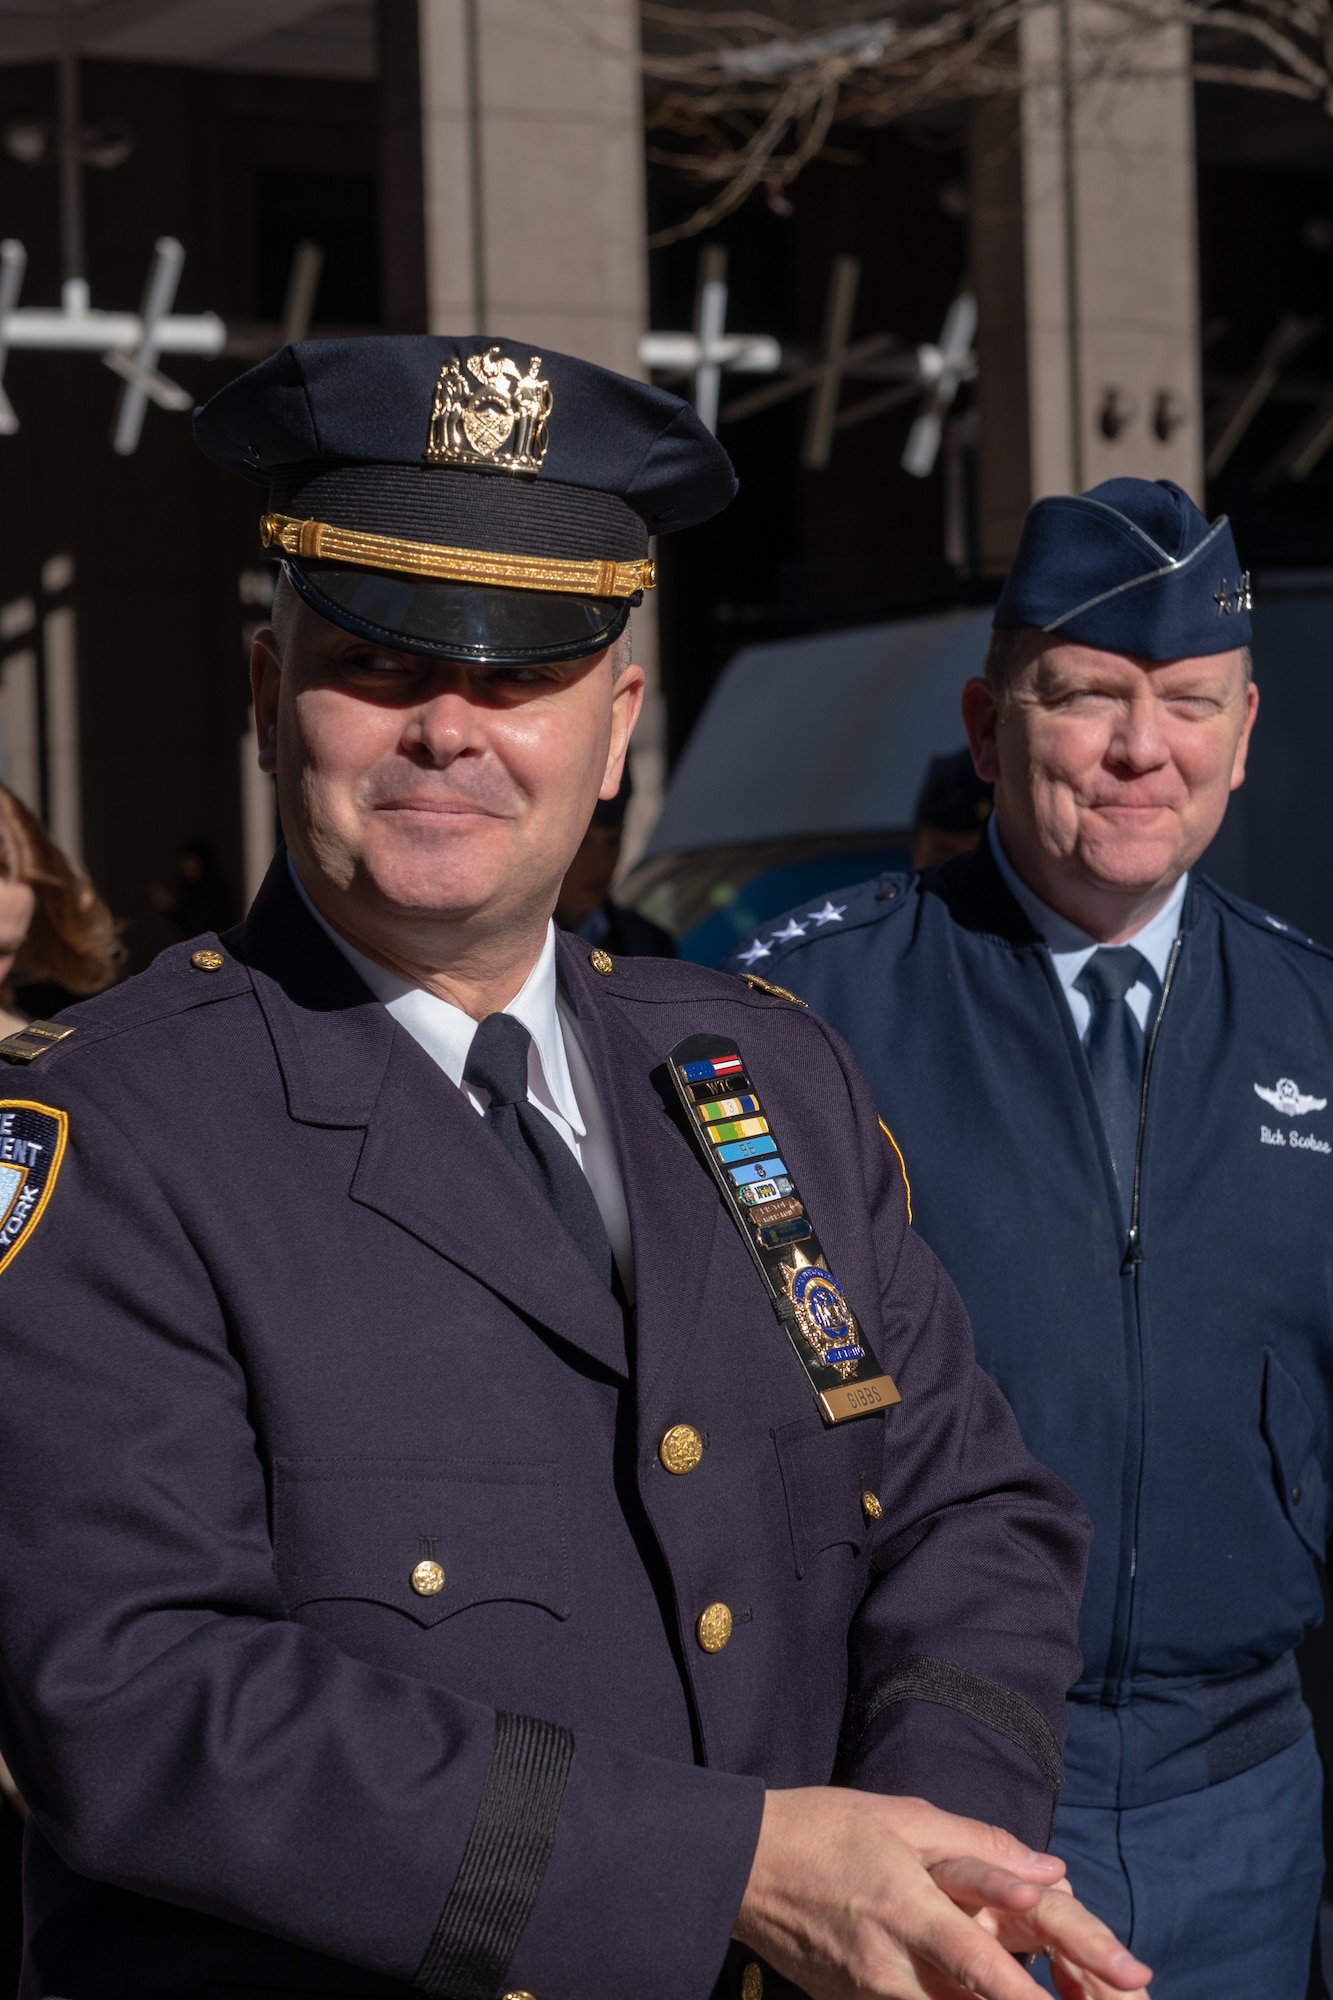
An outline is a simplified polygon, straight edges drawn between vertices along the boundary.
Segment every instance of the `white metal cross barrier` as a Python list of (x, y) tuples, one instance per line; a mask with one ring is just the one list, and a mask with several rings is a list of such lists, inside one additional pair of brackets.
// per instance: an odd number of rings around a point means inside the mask
[(709, 430), (716, 432), (722, 369), (744, 372), (774, 373), (782, 366), (781, 344), (771, 336), (730, 334), (725, 331), (728, 301), (727, 254), (723, 246), (708, 243), (701, 251), (694, 330), (646, 333), (639, 342), (639, 358), (643, 366), (673, 375), (693, 377), (692, 398), (696, 412)]
[[(837, 256), (832, 263), (821, 353), (813, 362), (798, 353), (786, 354), (774, 336), (727, 332), (727, 252), (721, 244), (704, 244), (700, 254), (694, 325), (690, 330), (648, 332), (639, 341), (640, 364), (665, 376), (667, 384), (690, 378), (694, 409), (711, 432), (720, 421), (738, 421), (807, 391), (811, 395), (801, 456), (805, 468), (819, 470), (829, 465), (835, 433), (859, 425), (914, 399), (919, 405), (899, 462), (909, 475), (924, 480), (935, 468), (946, 418), (962, 384), (976, 379), (977, 303), (972, 292), (961, 290), (948, 309), (939, 341), (908, 349), (896, 335), (879, 334), (848, 344), (861, 268), (858, 259)], [(770, 375), (777, 379), (720, 407), (722, 371)], [(851, 379), (880, 381), (888, 385), (843, 409), (838, 408), (843, 382)]]
[(159, 371), (157, 361), (164, 353), (212, 357), (221, 353), (227, 339), (225, 323), (214, 313), (179, 315), (170, 313), (185, 253), (175, 238), (164, 237), (157, 240), (141, 309), (138, 313), (93, 309), (86, 280), (75, 277), (64, 282), (59, 308), (21, 307), (17, 304), (26, 265), (25, 247), (14, 238), (0, 242), (0, 434), (13, 434), (19, 422), (3, 390), (3, 370), (10, 350), (95, 353), (125, 381), (113, 435), (114, 450), (126, 456), (136, 448), (148, 400), (170, 411), (190, 408), (194, 397)]

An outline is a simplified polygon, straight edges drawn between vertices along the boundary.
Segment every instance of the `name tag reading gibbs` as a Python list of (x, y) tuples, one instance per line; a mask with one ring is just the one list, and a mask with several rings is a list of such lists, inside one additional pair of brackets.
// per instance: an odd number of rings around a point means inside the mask
[(744, 1062), (731, 1041), (714, 1035), (695, 1035), (677, 1044), (668, 1055), (669, 1070), (700, 1150), (768, 1290), (778, 1318), (809, 1381), (824, 1421), (831, 1425), (887, 1408), (902, 1400), (892, 1380), (880, 1367), (838, 1282), (829, 1269), (821, 1245)]

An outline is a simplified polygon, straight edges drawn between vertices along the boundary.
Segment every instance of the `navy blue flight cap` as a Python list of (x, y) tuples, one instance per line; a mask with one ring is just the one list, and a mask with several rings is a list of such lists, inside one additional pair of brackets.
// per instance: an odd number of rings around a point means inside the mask
[(516, 339), (412, 335), (291, 344), (231, 383), (195, 414), (195, 440), (215, 462), (268, 488), (260, 539), (280, 558), (296, 591), (318, 614), (350, 631), (398, 650), (451, 659), (520, 664), (578, 658), (609, 645), (653, 581), (648, 537), (696, 525), (727, 506), (737, 487), (729, 458), (687, 403), (661, 389)]
[(1033, 627), (1064, 640), (1157, 662), (1222, 653), (1251, 643), (1250, 577), (1242, 568), (1226, 515), (1209, 524), (1189, 496), (1173, 482), (1123, 478), (1103, 482), (1082, 495), (1045, 497), (1031, 506), (993, 619), (995, 629)]

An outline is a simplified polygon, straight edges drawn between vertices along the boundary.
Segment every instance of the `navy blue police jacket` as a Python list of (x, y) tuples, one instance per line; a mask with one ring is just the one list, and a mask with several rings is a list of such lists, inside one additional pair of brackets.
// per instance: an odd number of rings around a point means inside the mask
[[(1042, 1842), (1049, 1836), (1087, 1530), (1079, 1505), (1026, 1451), (1003, 1399), (977, 1367), (958, 1295), (907, 1222), (901, 1176), (861, 1077), (837, 1037), (804, 1011), (700, 968), (645, 958), (598, 974), (583, 943), (562, 936), (558, 961), (613, 1131), (634, 1239), (637, 1306), (623, 1312), (482, 1118), (361, 983), (300, 905), (281, 860), (239, 932), (170, 949), (141, 977), (62, 1016), (76, 1032), (28, 1070), (0, 1070), (10, 1097), (68, 1116), (68, 1148), (43, 1210), (0, 1275), (0, 1741), (28, 1800), (26, 1997), (235, 1996), (263, 1991), (599, 2000), (734, 1992), (749, 1960), (728, 1944), (756, 1843), (765, 1786), (829, 1782), (920, 1795)], [(903, 1395), (896, 1408), (826, 1430), (749, 1257), (663, 1083), (665, 1052), (697, 1031), (734, 1038), (767, 1105), (830, 1259)], [(675, 1424), (694, 1425), (706, 1447), (692, 1472), (664, 1470), (658, 1444)], [(731, 1642), (704, 1652), (696, 1621), (718, 1603), (733, 1611)], [(434, 1595), (411, 1587), (422, 1560), (444, 1572)]]
[(1309, 1727), (1290, 1650), (1321, 1614), (1333, 1372), (1333, 955), (1199, 876), (1191, 878), (1148, 1057), (1133, 1215), (1123, 1218), (1086, 1061), (1051, 958), (1007, 888), (985, 839), (973, 853), (915, 877), (881, 877), (777, 920), (744, 956), (837, 1027), (852, 1047), (907, 1165), (914, 1222), (959, 1287), (974, 1328), (978, 1357), (1011, 1403), (1029, 1447), (1081, 1494), (1095, 1529), (1079, 1632), (1085, 1670), (1072, 1695), (1064, 1800), (1083, 1805), (1138, 1806), (1205, 1787), (1286, 1748)]

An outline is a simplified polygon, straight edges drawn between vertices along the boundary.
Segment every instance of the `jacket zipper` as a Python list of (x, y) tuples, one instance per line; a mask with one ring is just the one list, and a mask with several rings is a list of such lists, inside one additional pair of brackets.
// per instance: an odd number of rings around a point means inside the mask
[(1149, 1083), (1160, 1027), (1172, 986), (1184, 939), (1178, 935), (1173, 943), (1164, 979), (1161, 999), (1155, 1015), (1147, 1046), (1141, 1090), (1133, 1174), (1130, 1219), (1122, 1274), (1134, 1274), (1142, 1261), (1141, 1239), (1139, 1224), (1142, 1154), (1146, 1123)]
[[(1159, 1034), (1183, 945), (1183, 937), (1178, 935), (1173, 943), (1164, 978), (1161, 997), (1148, 1038), (1141, 1089), (1133, 1173), (1130, 1216), (1122, 1273), (1135, 1279), (1135, 1320), (1139, 1325), (1138, 1273), (1143, 1260), (1140, 1224), (1142, 1158), (1150, 1077)], [(1118, 1658), (1113, 1679), (1118, 1688), (1123, 1683), (1128, 1662), (1137, 1569), (1138, 1502), (1136, 1498), (1130, 1550), (1129, 1596), (1117, 1645)], [(1146, 1442), (1144, 1434), (1141, 1333), (1139, 1328), (1140, 1413), (1139, 1474), (1141, 1481)]]

